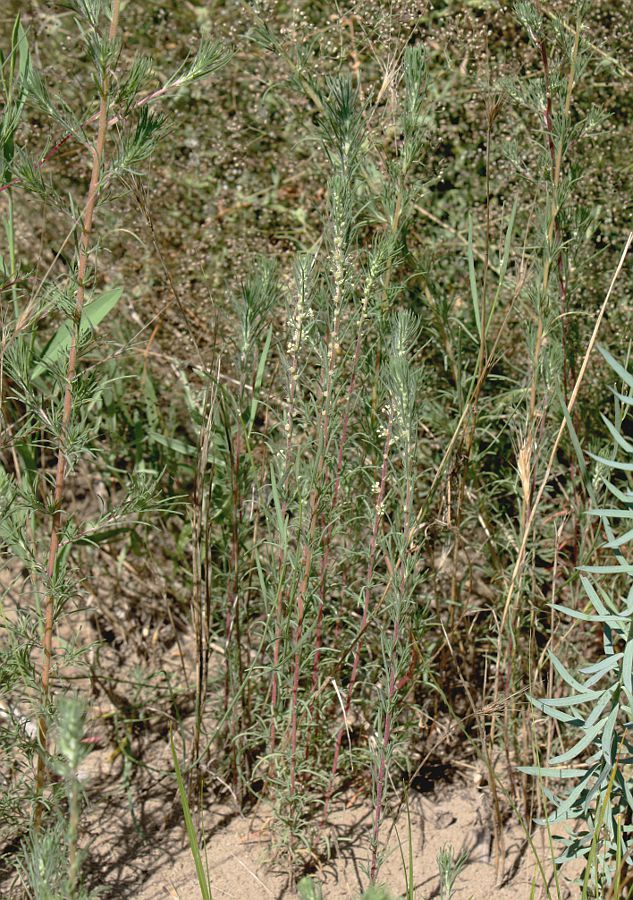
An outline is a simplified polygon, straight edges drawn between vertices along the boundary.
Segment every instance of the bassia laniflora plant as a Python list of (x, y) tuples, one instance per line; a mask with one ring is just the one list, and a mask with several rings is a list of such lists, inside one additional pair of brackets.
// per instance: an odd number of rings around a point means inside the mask
[[(163, 95), (217, 71), (229, 56), (219, 44), (206, 42), (176, 73), (158, 84), (151, 61), (141, 56), (120, 70), (119, 2), (84, 1), (68, 4), (92, 72), (94, 98), (85, 107), (80, 96), (73, 107), (57, 97), (31, 59), (28, 36), (19, 18), (15, 21), (9, 51), (1, 60), (4, 103), (1, 133), (2, 190), (7, 200), (6, 230), (9, 254), (3, 262), (5, 289), (12, 301), (2, 314), (2, 415), (7, 464), (0, 469), (2, 550), (14, 558), (9, 595), (24, 595), (5, 622), (6, 641), (1, 670), (5, 741), (16, 754), (10, 792), (5, 798), (5, 822), (32, 829), (25, 846), (26, 861), (20, 870), (24, 884), (38, 897), (80, 896), (79, 818), (82, 795), (76, 773), (82, 757), (82, 705), (57, 689), (62, 672), (79, 671), (87, 648), (76, 645), (72, 625), (84, 587), (84, 577), (74, 561), (73, 550), (80, 545), (97, 545), (111, 529), (126, 531), (160, 511), (155, 473), (138, 468), (121, 484), (120, 501), (102, 504), (100, 512), (88, 519), (77, 513), (73, 497), (78, 472), (98, 462), (102, 399), (111, 377), (98, 366), (108, 350), (95, 331), (121, 298), (122, 288), (104, 289), (104, 273), (99, 264), (100, 241), (96, 230), (101, 204), (140, 172), (167, 131), (166, 120), (152, 108)], [(63, 254), (68, 269), (58, 277), (53, 263), (40, 279), (21, 267), (16, 253), (14, 195), (30, 194), (57, 216), (61, 230), (57, 259)], [(68, 142), (83, 150), (88, 164), (87, 186), (82, 201), (59, 191), (46, 165)], [(44, 118), (49, 144), (33, 153), (20, 146), (20, 122), (29, 113)], [(29, 777), (32, 760), (36, 766), (35, 779)]]
[[(366, 684), (379, 677), (377, 718), (368, 718), (369, 740), (354, 767), (370, 765), (376, 807), (369, 878), (377, 878), (380, 829), (393, 759), (404, 722), (402, 700), (410, 683), (407, 671), (417, 657), (410, 641), (420, 609), (412, 598), (418, 574), (415, 518), (416, 488), (415, 458), (420, 420), (420, 370), (414, 358), (420, 328), (413, 313), (404, 311), (394, 319), (391, 312), (400, 287), (396, 271), (403, 252), (403, 232), (410, 214), (411, 178), (430, 125), (423, 49), (410, 47), (404, 58), (401, 79), (403, 144), (394, 160), (385, 161), (383, 174), (368, 175), (374, 150), (366, 136), (366, 122), (373, 112), (349, 78), (308, 81), (317, 109), (318, 136), (330, 171), (322, 235), (315, 250), (297, 257), (291, 281), (279, 289), (271, 267), (262, 269), (244, 289), (240, 317), (237, 409), (220, 402), (218, 415), (231, 465), (229, 486), (233, 498), (226, 542), (225, 689), (224, 710), (232, 746), (234, 778), (239, 786), (246, 761), (261, 741), (265, 747), (256, 769), (274, 791), (277, 814), (287, 828), (276, 836), (293, 855), (303, 843), (307, 852), (315, 853), (342, 762), (342, 743), (348, 739), (356, 685), (361, 673)], [(249, 447), (255, 441), (262, 376), (271, 347), (280, 355), (286, 384), (282, 404), (266, 414), (276, 420), (281, 442), (264, 469), (254, 464)], [(244, 598), (257, 590), (267, 611), (260, 636), (244, 630)], [(267, 538), (258, 540), (259, 520), (242, 512), (247, 496), (258, 497), (258, 509), (267, 511)], [(285, 344), (271, 346), (272, 316), (282, 313), (286, 322)], [(256, 570), (243, 567), (238, 551), (246, 542), (254, 549)], [(373, 633), (379, 621), (391, 632), (375, 654)], [(381, 227), (369, 230), (360, 213), (369, 204)], [(343, 712), (333, 746), (326, 738), (332, 719)], [(271, 36), (256, 34), (275, 50)], [(233, 698), (237, 685), (242, 686), (237, 704)]]

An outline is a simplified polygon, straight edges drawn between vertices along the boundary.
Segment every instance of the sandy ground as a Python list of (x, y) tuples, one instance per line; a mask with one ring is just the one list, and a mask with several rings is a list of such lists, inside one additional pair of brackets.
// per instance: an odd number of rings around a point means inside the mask
[[(94, 719), (91, 728), (98, 738), (97, 748), (85, 759), (80, 776), (87, 793), (87, 810), (82, 820), (87, 887), (96, 889), (103, 900), (149, 900), (201, 898), (193, 860), (182, 826), (182, 813), (176, 793), (169, 748), (165, 738), (150, 738), (141, 755), (141, 765), (126, 765), (122, 754), (111, 745), (105, 727), (96, 724), (111, 709), (104, 697), (102, 710), (93, 709)], [(580, 894), (571, 882), (572, 872), (559, 873), (559, 890), (551, 880), (552, 866), (544, 866), (551, 886), (547, 891), (523, 831), (518, 827), (506, 829), (502, 872), (496, 871), (488, 788), (472, 767), (468, 777), (460, 775), (450, 784), (440, 779), (427, 781), (424, 793), (412, 792), (409, 805), (410, 827), (406, 812), (384, 822), (380, 841), (388, 843), (379, 878), (395, 899), (406, 892), (404, 856), (408, 860), (411, 831), (416, 900), (439, 898), (437, 855), (442, 846), (451, 844), (456, 855), (467, 850), (468, 861), (455, 882), (454, 900), (525, 900), (550, 897), (571, 900)], [(210, 802), (204, 816), (206, 848), (213, 899), (282, 900), (298, 897), (287, 876), (273, 860), (269, 836), (275, 824), (263, 804), (246, 817), (227, 804), (214, 806)], [(363, 801), (349, 797), (332, 811), (337, 858), (313, 873), (312, 878), (321, 885), (323, 900), (357, 900), (368, 884), (368, 848), (374, 810)], [(549, 853), (537, 836), (534, 840), (541, 859), (548, 860)], [(14, 889), (0, 883), (0, 897), (12, 898)], [(175, 648), (174, 659), (163, 663), (179, 665)]]
[[(103, 788), (106, 783), (101, 778), (90, 791), (92, 812), (88, 820), (90, 886), (98, 888), (103, 899), (133, 898), (137, 900), (193, 900), (201, 897), (192, 856), (182, 829), (180, 811), (171, 783), (165, 782), (146, 802), (127, 805), (121, 798), (120, 784), (114, 785), (111, 798)], [(559, 896), (551, 879), (549, 892), (543, 889), (535, 859), (520, 828), (507, 830), (502, 876), (496, 876), (486, 789), (463, 784), (437, 784), (430, 793), (411, 796), (409, 812), (413, 847), (415, 900), (429, 900), (440, 896), (436, 857), (442, 845), (451, 844), (456, 852), (468, 851), (469, 859), (455, 883), (454, 900), (518, 900)], [(213, 898), (289, 900), (299, 895), (289, 885), (287, 875), (272, 864), (269, 837), (273, 824), (261, 807), (246, 818), (228, 807), (206, 810), (204, 819), (208, 862)], [(368, 838), (373, 812), (365, 803), (349, 801), (333, 813), (338, 839), (338, 857), (311, 876), (321, 884), (324, 900), (359, 898), (367, 884)], [(386, 820), (381, 837), (389, 842), (379, 881), (387, 885), (394, 898), (405, 893), (405, 870), (400, 849), (408, 859), (409, 826), (406, 813), (401, 813), (396, 822)], [(577, 894), (568, 872), (559, 874), (560, 897), (570, 900)], [(546, 860), (548, 854), (536, 841)]]

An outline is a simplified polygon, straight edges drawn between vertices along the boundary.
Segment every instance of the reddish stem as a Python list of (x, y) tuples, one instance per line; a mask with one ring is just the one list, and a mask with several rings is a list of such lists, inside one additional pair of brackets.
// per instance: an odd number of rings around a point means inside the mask
[(346, 728), (346, 722), (351, 707), (352, 697), (358, 673), (363, 645), (363, 639), (368, 621), (371, 593), (370, 589), (374, 571), (378, 534), (382, 517), (382, 504), (385, 496), (390, 442), (391, 424), (389, 424), (384, 444), (379, 491), (376, 500), (372, 533), (370, 544), (367, 570), (365, 580), (363, 611), (359, 632), (360, 636), (356, 643), (354, 658), (344, 706), (344, 720), (337, 733), (331, 773), (325, 795), (324, 808), (322, 816), (322, 823), (326, 822), (339, 762), (342, 741)]
[(315, 652), (312, 677), (312, 698), (310, 709), (312, 711), (316, 692), (318, 688), (319, 669), (321, 656), (322, 638), (322, 623), (325, 603), (326, 585), (326, 579), (330, 556), (331, 538), (334, 522), (334, 517), (339, 493), (341, 476), (350, 418), (352, 401), (356, 385), (358, 364), (362, 342), (362, 318), (358, 328), (352, 367), (352, 371), (348, 389), (346, 406), (342, 423), (341, 440), (337, 460), (337, 465), (330, 511), (330, 520), (323, 533), (323, 545), (320, 576), (320, 590), (315, 637)]
[[(386, 763), (391, 734), (392, 722), (392, 713), (400, 683), (396, 681), (397, 673), (396, 653), (400, 634), (400, 621), (397, 611), (394, 617), (392, 655), (390, 667), (388, 705), (386, 710), (382, 749), (378, 774), (375, 812), (372, 839), (372, 853), (370, 869), (370, 879), (373, 885), (376, 878), (378, 867), (378, 846), (382, 812), (382, 807), (386, 770)], [(412, 498), (412, 480), (408, 472), (407, 487), (404, 507), (405, 511), (403, 531), (405, 537), (410, 537), (410, 529)], [(406, 568), (403, 557), (399, 557), (403, 563), (400, 588), (403, 595), (406, 583)], [(407, 539), (403, 546), (409, 545)]]
[[(165, 95), (171, 90), (181, 86), (184, 82), (184, 78), (180, 78), (149, 93), (135, 103), (133, 109), (138, 109)], [(44, 168), (47, 162), (56, 155), (69, 140), (77, 135), (73, 132), (69, 132), (54, 145), (41, 159), (35, 166), (37, 170)], [(23, 183), (23, 179), (16, 178), (0, 186), (0, 193)], [(100, 110), (85, 121), (81, 127), (81, 131), (100, 120)], [(106, 123), (108, 128), (114, 126), (128, 117), (118, 114), (109, 118)], [(119, 5), (120, 0), (113, 0), (113, 4)], [(113, 35), (116, 35), (116, 27)]]
[[(85, 285), (94, 215), (99, 193), (99, 184), (106, 139), (109, 77), (105, 74), (101, 90), (96, 146), (92, 150), (93, 158), (91, 176), (86, 201), (79, 247), (76, 297), (70, 346), (68, 356), (59, 443), (57, 454), (52, 523), (47, 564), (47, 579), (49, 585), (44, 606), (43, 663), (41, 684), (44, 708), (38, 720), (38, 737), (40, 748), (37, 764), (36, 785), (38, 800), (35, 811), (35, 826), (39, 827), (43, 813), (41, 795), (47, 780), (46, 758), (48, 750), (48, 738), (46, 708), (50, 695), (50, 678), (52, 665), (55, 606), (52, 584), (54, 578), (63, 516), (63, 498), (66, 470), (66, 441), (71, 420), (73, 403), (73, 383), (76, 373), (79, 330), (85, 299)], [(120, 0), (113, 0), (109, 39), (113, 41), (117, 33)]]
[[(390, 673), (389, 696), (389, 703), (385, 718), (385, 722), (383, 738), (383, 743), (378, 774), (376, 800), (372, 838), (372, 853), (370, 869), (370, 880), (373, 885), (376, 879), (378, 864), (378, 845), (382, 811), (382, 806), (386, 769), (386, 761), (391, 733), (391, 711), (393, 707), (397, 690), (395, 665), (392, 664)], [(399, 623), (397, 618), (394, 623), (393, 636), (393, 646), (396, 647), (399, 637)]]

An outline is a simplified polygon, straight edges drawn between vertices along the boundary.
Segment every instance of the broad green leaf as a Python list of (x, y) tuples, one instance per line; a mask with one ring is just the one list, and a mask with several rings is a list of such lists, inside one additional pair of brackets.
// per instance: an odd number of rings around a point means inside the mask
[(186, 443), (180, 439), (168, 437), (158, 432), (151, 431), (148, 436), (151, 440), (169, 449), (178, 454), (189, 457), (193, 461), (197, 454), (197, 448), (190, 444)]
[(140, 522), (134, 521), (128, 524), (106, 528), (85, 534), (81, 534), (71, 540), (73, 544), (88, 545), (95, 545), (116, 539), (123, 535), (130, 533)]
[(562, 392), (558, 390), (558, 397), (564, 416), (568, 431), (584, 483), (589, 495), (594, 503), (596, 503), (592, 480), (588, 475), (586, 463), (573, 421)]
[(300, 900), (323, 900), (323, 894), (321, 885), (312, 878), (307, 876), (306, 876), (297, 883), (297, 890)]
[(281, 504), (275, 475), (273, 467), (271, 465), (271, 489), (276, 515), (278, 532), (283, 545), (285, 545), (287, 541), (287, 522), (286, 518), (282, 513)]
[(485, 336), (486, 336), (500, 297), (502, 288), (503, 288), (511, 251), (514, 227), (518, 205), (515, 199), (511, 212), (506, 232), (504, 244), (503, 255), (501, 259), (498, 277), (498, 285), (488, 314), (486, 318), (485, 329)]
[[(95, 329), (114, 308), (122, 295), (122, 286), (107, 291), (85, 306), (81, 317), (80, 328), (81, 332)], [(36, 378), (41, 376), (67, 352), (71, 343), (71, 326), (65, 322), (59, 329), (47, 346), (40, 361), (36, 364), (31, 377)]]

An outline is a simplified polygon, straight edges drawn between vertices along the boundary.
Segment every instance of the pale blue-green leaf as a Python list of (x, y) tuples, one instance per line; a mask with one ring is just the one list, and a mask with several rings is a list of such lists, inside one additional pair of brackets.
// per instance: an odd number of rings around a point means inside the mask
[(589, 842), (584, 846), (573, 842), (561, 853), (554, 860), (557, 865), (561, 865), (567, 862), (578, 860), (588, 855), (591, 848), (591, 836), (589, 836)]
[(611, 469), (615, 469), (619, 471), (633, 471), (633, 463), (618, 461), (620, 460), (614, 460), (588, 451), (588, 455), (595, 461), (600, 463)]
[[(604, 518), (633, 519), (633, 505), (630, 509), (614, 508), (607, 508), (591, 509), (588, 511), (588, 515), (598, 516)], [(628, 502), (633, 503), (633, 496)]]
[(608, 417), (601, 413), (601, 417), (603, 422), (607, 427), (615, 443), (628, 454), (633, 454), (633, 445), (628, 441), (623, 436), (616, 426), (612, 423)]
[(601, 731), (607, 719), (603, 718), (588, 729), (580, 740), (565, 752), (548, 760), (548, 766), (553, 767), (571, 762), (573, 760), (588, 747), (592, 744), (596, 737)]
[(548, 653), (549, 658), (556, 671), (563, 680), (571, 687), (575, 690), (582, 692), (586, 687), (575, 678), (571, 674), (551, 650)]
[(622, 394), (614, 388), (610, 388), (615, 397), (622, 403), (628, 406), (633, 406), (633, 396), (629, 395), (624, 395)]
[(592, 675), (598, 673), (604, 673), (611, 670), (615, 666), (622, 655), (621, 652), (605, 658), (603, 658), (594, 663), (582, 667), (580, 670), (583, 674)]
[(588, 770), (584, 768), (576, 768), (564, 767), (560, 768), (549, 766), (540, 767), (538, 766), (516, 766), (517, 770), (521, 773), (536, 777), (541, 777), (561, 779), (570, 778), (578, 778), (586, 775)]
[(543, 699), (542, 702), (545, 709), (550, 708), (560, 709), (594, 701), (600, 699), (603, 695), (605, 691), (590, 690), (586, 690), (581, 693), (574, 694), (564, 697)]
[[(596, 795), (600, 792), (607, 789), (612, 770), (612, 763), (608, 761), (605, 763), (601, 755), (602, 768), (593, 785), (587, 792), (583, 799), (583, 804), (586, 811), (589, 811), (589, 806)], [(594, 766), (594, 773), (598, 767)]]
[(627, 384), (630, 389), (633, 389), (633, 377), (611, 354), (606, 348), (601, 345), (598, 346), (599, 351), (610, 366), (625, 384)]
[(616, 703), (608, 716), (602, 736), (602, 750), (604, 758), (608, 761), (613, 762), (615, 752), (617, 752), (617, 746), (614, 751), (613, 744), (614, 731), (619, 710), (618, 704)]
[(585, 766), (596, 766), (602, 763), (602, 755), (601, 748), (600, 748), (584, 761)]
[(590, 580), (583, 575), (581, 575), (581, 583), (596, 612), (602, 615), (606, 615), (609, 611), (600, 597), (596, 589)]
[(629, 809), (633, 810), (633, 793), (630, 786), (629, 780), (624, 778), (620, 767), (616, 772), (615, 779), (622, 793), (626, 800)]
[(537, 709), (551, 717), (567, 724), (577, 727), (583, 727), (585, 724), (584, 720), (575, 715), (570, 714), (558, 709), (550, 707), (546, 709), (542, 700), (529, 696), (528, 697), (529, 702)]
[(614, 627), (619, 627), (620, 621), (618, 617), (611, 614), (601, 615), (585, 613), (583, 611), (573, 610), (560, 604), (552, 604), (552, 608), (572, 618), (582, 621), (598, 623), (602, 622), (606, 622), (610, 624)]
[(633, 529), (629, 529), (628, 531), (618, 537), (615, 537), (603, 543), (603, 548), (608, 548), (615, 549), (623, 546), (629, 543), (633, 538)]
[(629, 639), (625, 648), (622, 664), (622, 677), (624, 686), (629, 695), (633, 695), (633, 639)]
[(561, 802), (559, 797), (551, 790), (546, 786), (541, 786), (541, 790), (546, 800), (552, 805), (557, 806)]
[(606, 479), (603, 479), (603, 483), (612, 495), (622, 503), (627, 504), (633, 503), (633, 492), (629, 491), (623, 491), (618, 487)]
[[(582, 575), (581, 580), (583, 586), (596, 612), (603, 616), (614, 615), (620, 625), (621, 614), (621, 611), (608, 593), (604, 589), (599, 586), (597, 591), (589, 579)], [(598, 594), (598, 589), (600, 592), (600, 597)]]
[[(19, 61), (19, 72), (22, 83), (24, 86), (30, 67), (30, 56), (27, 35), (20, 21), (18, 28), (18, 39)], [(27, 95), (26, 87), (24, 87), (23, 95)]]
[(596, 574), (622, 574), (633, 575), (633, 565), (629, 564), (624, 564), (622, 565), (606, 565), (582, 566), (578, 567), (578, 571), (585, 573)]
[[(613, 691), (617, 688), (617, 684), (605, 689), (601, 700), (596, 702), (587, 717), (584, 727), (589, 728), (599, 719), (612, 698)], [(585, 760), (585, 764), (589, 761)]]
[(585, 681), (585, 689), (590, 689), (604, 677), (615, 669), (618, 665), (619, 659), (622, 654), (615, 654), (600, 661), (603, 667), (595, 670)]
[(574, 818), (578, 813), (574, 811), (583, 795), (587, 790), (587, 783), (595, 771), (595, 766), (583, 776), (577, 786), (571, 790), (568, 796), (559, 802), (555, 811), (548, 817), (547, 822), (552, 823), (570, 818)]

